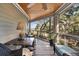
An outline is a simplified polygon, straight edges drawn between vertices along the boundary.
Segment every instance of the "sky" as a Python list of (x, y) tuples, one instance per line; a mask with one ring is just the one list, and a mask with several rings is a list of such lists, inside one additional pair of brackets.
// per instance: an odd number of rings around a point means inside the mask
[(36, 27), (36, 23), (34, 22), (31, 23), (31, 28), (35, 28)]
[(38, 22), (34, 21), (36, 22), (31, 22), (31, 28), (35, 28)]

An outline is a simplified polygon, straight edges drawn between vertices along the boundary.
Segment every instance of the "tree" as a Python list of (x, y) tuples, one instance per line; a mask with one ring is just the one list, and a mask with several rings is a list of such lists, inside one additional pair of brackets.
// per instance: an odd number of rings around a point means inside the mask
[(60, 15), (60, 22), (59, 20), (60, 28), (60, 32), (64, 33), (73, 34), (78, 34), (79, 30), (79, 6), (77, 7), (73, 7), (71, 8), (66, 12), (65, 13)]

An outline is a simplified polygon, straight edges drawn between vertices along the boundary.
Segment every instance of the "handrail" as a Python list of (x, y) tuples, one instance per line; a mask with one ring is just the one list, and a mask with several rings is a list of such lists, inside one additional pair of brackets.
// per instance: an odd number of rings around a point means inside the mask
[(61, 33), (55, 33), (58, 35), (59, 34), (60, 36), (71, 37), (77, 39), (75, 40), (79, 40), (79, 36), (77, 35), (65, 34)]
[(62, 35), (74, 38), (78, 40), (79, 40), (79, 36), (77, 35), (66, 34), (62, 34)]

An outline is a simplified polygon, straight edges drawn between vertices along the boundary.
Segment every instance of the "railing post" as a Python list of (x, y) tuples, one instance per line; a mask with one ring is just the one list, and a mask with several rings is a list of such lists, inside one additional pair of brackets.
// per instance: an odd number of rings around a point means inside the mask
[(51, 17), (49, 17), (49, 38), (50, 36), (49, 40), (51, 40)]
[(64, 45), (68, 46), (66, 45), (68, 45), (67, 42), (66, 35), (64, 38)]
[[(58, 33), (59, 33), (59, 14), (55, 14), (54, 17), (54, 28), (53, 29), (55, 33)], [(56, 38), (57, 42), (55, 43), (59, 44), (59, 34), (57, 34), (57, 37)]]

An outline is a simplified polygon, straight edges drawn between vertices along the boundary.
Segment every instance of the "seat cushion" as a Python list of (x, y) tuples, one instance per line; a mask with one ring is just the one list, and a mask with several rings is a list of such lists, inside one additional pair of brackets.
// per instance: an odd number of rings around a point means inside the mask
[(1, 46), (0, 49), (0, 56), (8, 56), (10, 54), (7, 50), (2, 48)]
[(0, 56), (6, 56), (10, 54), (11, 52), (11, 50), (3, 44), (0, 43)]

